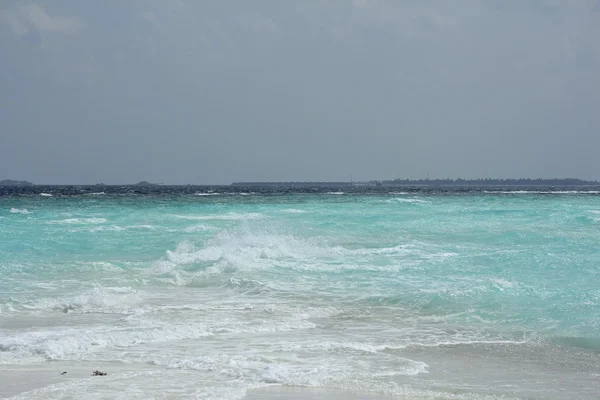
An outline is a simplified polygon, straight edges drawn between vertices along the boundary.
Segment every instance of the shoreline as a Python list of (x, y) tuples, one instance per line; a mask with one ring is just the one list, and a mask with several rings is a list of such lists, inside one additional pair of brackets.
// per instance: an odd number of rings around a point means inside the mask
[[(298, 387), (292, 386), (271, 386), (267, 387), (259, 388), (249, 390), (243, 400), (278, 400), (282, 399), (291, 400), (384, 400), (401, 399), (400, 397), (391, 395), (371, 393), (361, 393), (343, 390), (342, 389), (324, 388)], [(408, 400), (404, 396), (403, 399)]]
[[(95, 361), (80, 361), (76, 362), (66, 361), (57, 361), (48, 363), (14, 364), (0, 364), (0, 399), (11, 398), (26, 399), (29, 395), (38, 395), (45, 392), (51, 393), (55, 389), (86, 382), (98, 383), (103, 381), (109, 385), (115, 382), (113, 377), (122, 378), (124, 374), (161, 371), (159, 368), (152, 368), (145, 364), (127, 365), (117, 362)], [(104, 372), (108, 376), (96, 376), (92, 373), (98, 370)]]
[(0, 366), (0, 399), (16, 396), (23, 396), (29, 392), (42, 389), (50, 386), (90, 376), (92, 371), (82, 367), (70, 368), (64, 376), (60, 374), (65, 371), (60, 369), (65, 367), (58, 364), (53, 367), (46, 364), (28, 364), (24, 365), (16, 364), (5, 364)]

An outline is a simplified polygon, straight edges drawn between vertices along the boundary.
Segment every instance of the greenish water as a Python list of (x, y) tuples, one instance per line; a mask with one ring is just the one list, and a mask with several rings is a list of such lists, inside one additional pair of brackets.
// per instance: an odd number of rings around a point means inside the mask
[[(117, 362), (140, 374), (115, 376), (114, 387), (98, 389), (98, 396), (110, 396), (120, 379), (151, 398), (155, 390), (194, 387), (194, 392), (180, 392), (182, 398), (240, 399), (248, 388), (273, 384), (328, 387), (393, 394), (407, 398), (594, 398), (600, 389), (600, 196), (580, 194), (482, 193), (433, 195), (389, 194), (374, 196), (343, 195), (106, 197), (0, 197), (0, 364), (16, 366), (56, 363), (65, 369), (70, 363), (91, 361), (109, 368)], [(59, 385), (44, 392), (24, 394), (25, 398), (62, 398), (68, 390)], [(90, 394), (89, 381), (71, 382), (67, 393)]]

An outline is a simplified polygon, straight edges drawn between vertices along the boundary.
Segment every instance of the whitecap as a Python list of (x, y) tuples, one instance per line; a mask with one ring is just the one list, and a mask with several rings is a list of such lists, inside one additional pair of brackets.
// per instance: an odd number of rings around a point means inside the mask
[(26, 214), (30, 214), (31, 212), (24, 208), (24, 209), (15, 208), (11, 208), (10, 211), (11, 213)]
[(53, 224), (102, 224), (107, 222), (106, 218), (93, 217), (91, 218), (70, 218), (62, 220), (53, 221), (49, 221), (48, 223)]
[(491, 281), (496, 288), (503, 291), (503, 290), (510, 289), (515, 287), (519, 284), (518, 283), (514, 281), (509, 281), (504, 279), (498, 278), (490, 278)]
[(161, 227), (154, 225), (143, 224), (139, 225), (132, 225), (124, 227), (127, 229), (143, 229), (154, 230), (159, 228)]
[(206, 225), (200, 224), (196, 225), (189, 226), (183, 229), (184, 232), (192, 233), (195, 232), (203, 232), (212, 230), (215, 228)]
[(415, 198), (394, 198), (386, 200), (387, 203), (430, 203), (427, 201)]
[(484, 193), (493, 194), (558, 194), (563, 195), (586, 194), (600, 194), (600, 191), (596, 190), (581, 191), (575, 190), (552, 190), (548, 191), (532, 190), (516, 190), (512, 191), (508, 190), (509, 191), (484, 191)]
[(46, 193), (40, 193), (40, 196), (45, 197), (52, 197), (52, 194)]
[(590, 219), (595, 222), (600, 222), (600, 210), (589, 210), (587, 211), (593, 215), (591, 217), (590, 215)]
[(94, 232), (113, 231), (123, 231), (127, 230), (127, 228), (115, 225), (110, 226), (106, 226), (102, 225), (100, 226), (95, 226), (91, 228), (88, 229), (88, 232)]
[(183, 219), (192, 220), (212, 220), (235, 221), (252, 220), (264, 218), (264, 215), (257, 213), (229, 213), (225, 214), (205, 215), (174, 215), (174, 217)]

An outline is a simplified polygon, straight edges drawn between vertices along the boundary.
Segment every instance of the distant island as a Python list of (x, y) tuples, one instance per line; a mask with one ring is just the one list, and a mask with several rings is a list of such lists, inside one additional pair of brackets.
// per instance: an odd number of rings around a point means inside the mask
[(230, 186), (249, 187), (271, 187), (275, 186), (298, 187), (330, 187), (353, 186), (383, 186), (387, 187), (400, 186), (518, 186), (544, 186), (548, 187), (555, 186), (596, 186), (600, 185), (599, 181), (591, 181), (572, 178), (558, 178), (544, 179), (540, 178), (498, 179), (489, 178), (477, 179), (451, 179), (409, 179), (377, 180), (353, 182), (342, 181), (334, 182), (234, 182)]
[(141, 181), (131, 186), (142, 186), (146, 187), (151, 186), (160, 186), (160, 184), (148, 182), (149, 181)]
[(405, 179), (397, 179), (390, 181), (381, 181), (386, 184), (409, 185), (454, 185), (485, 186), (574, 186), (599, 185), (599, 181), (590, 181), (573, 178), (556, 178), (544, 179), (540, 178), (498, 179), (489, 178), (477, 179), (465, 179), (460, 178), (456, 179), (421, 179), (417, 180)]
[(465, 179), (461, 178), (453, 179), (398, 179), (389, 180), (349, 181), (282, 181), (278, 182), (268, 181), (262, 181), (234, 182), (228, 185), (179, 184), (175, 185), (142, 181), (134, 184), (118, 185), (99, 183), (87, 185), (76, 184), (58, 185), (49, 184), (37, 185), (25, 180), (14, 180), (8, 179), (0, 180), (0, 187), (38, 187), (51, 186), (74, 187), (133, 187), (143, 188), (170, 187), (221, 187), (225, 186), (234, 187), (263, 187), (267, 188), (274, 187), (300, 188), (339, 187), (384, 187), (407, 186), (420, 186), (439, 187), (443, 186), (466, 187), (484, 187), (488, 186), (505, 187), (531, 187), (536, 186), (553, 187), (600, 186), (600, 181), (585, 180), (574, 178), (513, 178), (501, 179), (495, 178)]
[(0, 181), (0, 186), (34, 186), (34, 184), (28, 181), (21, 181), (6, 179)]

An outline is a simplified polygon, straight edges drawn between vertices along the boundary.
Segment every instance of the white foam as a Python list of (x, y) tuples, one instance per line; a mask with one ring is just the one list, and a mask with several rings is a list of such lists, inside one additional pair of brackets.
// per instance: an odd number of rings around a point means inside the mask
[(394, 199), (389, 199), (385, 201), (388, 203), (392, 203), (396, 202), (403, 203), (429, 203), (429, 202), (424, 200), (413, 198), (392, 198)]
[(491, 339), (487, 340), (483, 339), (461, 339), (457, 338), (457, 339), (421, 341), (415, 341), (406, 345), (406, 347), (444, 347), (448, 346), (471, 345), (518, 345), (527, 344), (528, 342), (524, 340), (519, 341), (517, 340), (513, 340)]
[(107, 194), (104, 192), (94, 192), (90, 194), (93, 196), (101, 196)]
[(190, 369), (200, 371), (214, 371), (229, 378), (238, 379), (243, 376), (250, 384), (279, 384), (292, 386), (327, 387), (334, 387), (353, 378), (362, 378), (366, 380), (369, 378), (399, 375), (415, 375), (421, 373), (427, 373), (428, 364), (399, 357), (394, 357), (394, 368), (364, 368), (363, 364), (343, 355), (305, 358), (302, 363), (294, 362), (295, 358), (275, 360), (271, 358), (248, 355), (224, 355), (208, 355), (195, 357), (179, 358), (160, 356), (151, 361), (152, 364), (166, 367), (170, 369)]
[(571, 190), (573, 191), (563, 191), (559, 190), (551, 191), (526, 190), (516, 190), (514, 191), (484, 191), (484, 193), (495, 194), (561, 194), (565, 195), (582, 194), (600, 194), (600, 191), (595, 190), (583, 191)]
[(129, 347), (145, 343), (154, 343), (182, 339), (192, 339), (210, 335), (203, 327), (190, 325), (182, 326), (171, 325), (162, 327), (133, 329), (98, 328), (94, 329), (78, 328), (53, 331), (40, 331), (23, 333), (15, 337), (6, 339), (0, 345), (0, 364), (41, 362), (49, 360), (71, 360), (88, 359), (90, 354), (104, 348)]
[[(99, 232), (118, 232), (130, 230), (156, 230), (162, 227), (151, 225), (133, 225), (129, 226), (109, 225), (104, 225), (105, 220), (104, 222), (97, 220), (90, 220), (86, 221), (81, 219), (77, 220), (73, 219), (72, 221), (68, 222), (50, 222), (56, 224), (67, 224), (78, 226), (69, 230), (69, 232), (92, 232), (90, 233)], [(177, 232), (174, 229), (173, 232)]]
[(333, 192), (333, 191), (331, 192), (327, 192), (324, 194), (331, 195), (344, 195), (345, 193), (346, 192), (339, 191)]
[(510, 289), (515, 288), (518, 284), (518, 283), (514, 281), (509, 281), (504, 279), (498, 278), (494, 278), (490, 280), (493, 282), (494, 286), (501, 290)]
[(220, 193), (214, 192), (198, 192), (194, 194), (197, 196), (216, 196), (220, 195)]
[(52, 330), (28, 331), (5, 337), (0, 345), (0, 364), (16, 364), (41, 362), (51, 360), (84, 360), (92, 358), (92, 354), (103, 350), (114, 351), (120, 348), (138, 346), (144, 344), (157, 344), (180, 340), (187, 340), (222, 334), (238, 334), (236, 335), (275, 333), (316, 328), (315, 324), (305, 320), (265, 320), (260, 323), (252, 323), (241, 325), (235, 321), (223, 320), (204, 323), (187, 321), (181, 322), (165, 321), (147, 318), (142, 314), (132, 314), (124, 320), (128, 325), (121, 323), (117, 326), (106, 325), (102, 326), (69, 328), (65, 326)]
[(52, 197), (52, 194), (46, 193), (40, 193), (40, 196), (45, 197)]
[(225, 214), (205, 215), (174, 215), (174, 217), (182, 219), (191, 220), (212, 220), (233, 221), (254, 220), (264, 218), (264, 215), (257, 213), (235, 213), (230, 213)]
[(260, 381), (271, 384), (279, 384), (291, 386), (328, 387), (340, 387), (336, 385), (358, 378), (366, 381), (378, 377), (401, 375), (415, 375), (427, 372), (428, 365), (424, 363), (398, 357), (395, 358), (395, 366), (393, 370), (388, 367), (376, 368), (372, 366), (368, 368), (361, 368), (361, 364), (356, 365), (345, 357), (330, 359), (319, 358), (316, 364), (301, 365), (289, 363), (269, 363), (259, 377)]
[[(320, 237), (308, 239), (274, 231), (258, 229), (234, 229), (222, 231), (202, 244), (200, 248), (189, 242), (183, 242), (174, 250), (167, 250), (164, 257), (156, 261), (152, 269), (147, 272), (176, 285), (190, 285), (195, 279), (209, 276), (235, 272), (276, 269), (280, 271), (283, 268), (298, 271), (336, 271), (349, 270), (396, 271), (414, 266), (415, 262), (386, 264), (373, 263), (373, 258), (379, 259), (383, 256), (392, 257), (408, 257), (412, 260), (442, 260), (456, 256), (456, 253), (442, 251), (438, 248), (418, 243), (403, 243), (388, 247), (372, 247), (347, 248), (326, 242)], [(340, 258), (346, 262), (339, 262)]]
[[(128, 312), (132, 305), (136, 304), (141, 300), (142, 296), (140, 292), (129, 287), (113, 287), (97, 286), (90, 289), (85, 289), (80, 293), (70, 297), (43, 297), (23, 303), (24, 308), (31, 311), (60, 311), (66, 313), (72, 312), (83, 313), (117, 313)], [(48, 287), (50, 289), (56, 288), (53, 285)]]
[(303, 349), (308, 349), (316, 351), (328, 351), (349, 350), (355, 352), (359, 352), (375, 354), (388, 351), (399, 350), (406, 348), (406, 346), (399, 344), (377, 344), (353, 341), (355, 342), (337, 342), (321, 341), (323, 342), (308, 344), (301, 343), (291, 344), (284, 344), (277, 350), (284, 351), (297, 351)]
[[(88, 229), (85, 229), (89, 232), (97, 232), (112, 231), (116, 231), (118, 232), (127, 230), (127, 228), (115, 225), (109, 226), (104, 226), (100, 225), (102, 226), (95, 226)], [(78, 230), (73, 230), (76, 231)]]
[(298, 214), (306, 213), (306, 211), (305, 210), (295, 209), (284, 209), (286, 210), (282, 210), (287, 213)]
[(335, 256), (335, 250), (323, 244), (314, 244), (309, 240), (301, 240), (289, 235), (259, 231), (237, 231), (222, 231), (198, 249), (191, 242), (183, 242), (179, 244), (176, 250), (168, 250), (164, 258), (156, 262), (154, 266), (154, 272), (163, 274), (179, 271), (172, 276), (178, 284), (186, 284), (195, 276), (180, 270), (182, 266), (194, 264), (206, 264), (205, 268), (197, 272), (196, 276), (202, 276), (242, 270), (266, 269), (284, 263), (295, 268), (305, 268), (309, 266), (297, 264), (294, 260), (310, 258), (330, 258)]
[(11, 213), (26, 214), (30, 214), (31, 212), (26, 209), (12, 208), (10, 210)]
[(140, 224), (142, 225), (131, 225), (124, 227), (127, 229), (140, 229), (155, 230), (161, 228), (160, 226), (144, 224)]
[(70, 218), (62, 220), (50, 221), (47, 223), (52, 224), (102, 224), (107, 222), (106, 218), (93, 217), (95, 218)]
[(195, 232), (202, 232), (214, 230), (215, 228), (212, 227), (207, 225), (202, 224), (198, 224), (198, 225), (189, 226), (183, 229), (184, 232), (192, 233)]

